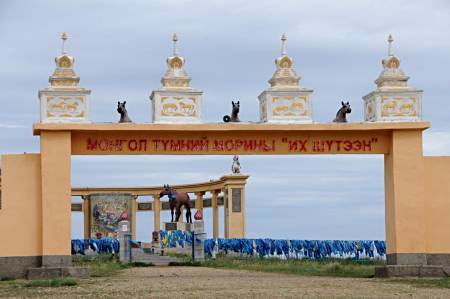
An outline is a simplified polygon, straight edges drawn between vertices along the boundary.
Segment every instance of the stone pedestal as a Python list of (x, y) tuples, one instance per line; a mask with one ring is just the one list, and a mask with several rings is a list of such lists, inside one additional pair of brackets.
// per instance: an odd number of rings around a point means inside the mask
[(131, 229), (129, 221), (120, 221), (119, 224), (119, 229), (118, 234), (120, 245), (120, 250), (119, 257), (121, 262), (124, 263), (130, 263), (131, 261), (131, 247), (130, 243), (132, 236)]
[(194, 234), (194, 245), (193, 243), (194, 248), (193, 253), (195, 257), (195, 261), (202, 261), (205, 259), (204, 248), (204, 240), (206, 239), (206, 235), (204, 231), (204, 221), (194, 221), (193, 225), (193, 229), (192, 231)]
[(163, 224), (165, 232), (166, 231), (171, 231), (178, 230), (185, 231), (186, 229), (186, 223), (182, 222), (164, 222)]

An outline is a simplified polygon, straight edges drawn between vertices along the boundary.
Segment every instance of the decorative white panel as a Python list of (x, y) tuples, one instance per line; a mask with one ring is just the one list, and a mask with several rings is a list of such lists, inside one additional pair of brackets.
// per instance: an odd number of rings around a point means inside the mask
[(197, 123), (201, 122), (201, 92), (197, 91), (184, 91), (179, 93), (165, 90), (158, 90), (153, 92), (151, 97), (152, 103), (153, 122), (160, 123)]
[(422, 91), (397, 91), (399, 92), (391, 91), (388, 92), (384, 91), (376, 91), (363, 98), (364, 100), (364, 108), (365, 121), (420, 121), (422, 118)]
[(266, 90), (259, 96), (260, 108), (260, 120), (264, 122), (301, 123), (308, 123), (312, 122), (312, 113), (311, 96), (312, 90), (292, 91), (280, 91)]
[(50, 91), (41, 91), (39, 96), (41, 103), (41, 122), (89, 122), (89, 102), (88, 92), (78, 92), (74, 91), (70, 92)]

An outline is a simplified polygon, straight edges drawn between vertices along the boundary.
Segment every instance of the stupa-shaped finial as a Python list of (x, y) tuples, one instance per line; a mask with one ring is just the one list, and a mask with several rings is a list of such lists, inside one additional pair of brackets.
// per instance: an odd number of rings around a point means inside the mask
[(152, 102), (152, 121), (155, 123), (201, 123), (201, 91), (190, 87), (190, 78), (185, 69), (185, 60), (183, 56), (179, 54), (177, 47), (178, 37), (175, 32), (172, 36), (172, 41), (173, 51), (170, 56), (166, 59), (167, 69), (161, 79), (162, 87), (152, 91), (150, 98)]
[(65, 45), (66, 42), (68, 38), (68, 36), (66, 32), (63, 32), (61, 36), (62, 42), (62, 53), (65, 54), (66, 54)]
[(281, 55), (275, 59), (276, 69), (269, 81), (270, 87), (262, 92), (258, 97), (259, 101), (260, 119), (261, 122), (277, 123), (312, 123), (312, 107), (310, 95), (313, 91), (311, 89), (300, 87), (300, 77), (295, 71), (293, 58), (287, 54), (286, 47), (287, 36), (285, 32), (278, 36), (281, 41)]
[(388, 39), (388, 56), (392, 56), (392, 45), (393, 39), (392, 34), (389, 34)]
[(286, 55), (286, 45), (287, 37), (285, 33), (283, 33), (281, 37), (281, 54), (282, 56)]
[(190, 88), (189, 86), (190, 78), (186, 72), (184, 68), (185, 61), (183, 57), (179, 55), (177, 47), (178, 37), (175, 32), (172, 37), (173, 47), (173, 55), (167, 58), (167, 62), (168, 68), (161, 80), (163, 87), (168, 88)]
[(293, 59), (287, 55), (286, 48), (287, 35), (284, 32), (281, 36), (281, 56), (275, 59), (275, 63), (277, 68), (271, 79), (269, 80), (269, 84), (274, 88), (298, 88), (299, 84), (300, 77), (297, 75), (293, 66)]
[(177, 48), (177, 44), (178, 38), (176, 33), (174, 33), (173, 36), (172, 40), (173, 42), (173, 56), (177, 56), (178, 54)]
[(388, 43), (388, 57), (382, 60), (383, 69), (379, 76), (375, 82), (379, 88), (386, 89), (404, 89), (408, 88), (407, 83), (409, 78), (400, 68), (400, 59), (392, 53), (392, 45), (393, 39), (392, 34), (389, 34), (387, 39)]
[(80, 78), (76, 74), (73, 69), (74, 63), (74, 58), (67, 53), (65, 48), (65, 44), (68, 38), (66, 31), (61, 34), (62, 46), (62, 54), (55, 58), (56, 68), (53, 74), (50, 76), (49, 81), (52, 87), (71, 88), (76, 88), (79, 82)]
[(41, 103), (41, 122), (89, 122), (89, 100), (88, 96), (91, 91), (78, 86), (80, 78), (74, 71), (74, 63), (75, 59), (66, 52), (66, 43), (68, 36), (67, 32), (63, 32), (58, 36), (61, 40), (61, 49), (62, 53), (55, 57), (55, 61), (56, 67), (49, 79), (50, 87), (39, 90), (39, 96)]
[(364, 117), (365, 121), (375, 122), (410, 121), (420, 121), (422, 118), (422, 91), (408, 85), (409, 78), (400, 67), (400, 60), (398, 56), (393, 53), (392, 44), (394, 40), (390, 32), (387, 37), (387, 56), (381, 60), (383, 69), (375, 81), (377, 88), (373, 91), (363, 97), (364, 103)]

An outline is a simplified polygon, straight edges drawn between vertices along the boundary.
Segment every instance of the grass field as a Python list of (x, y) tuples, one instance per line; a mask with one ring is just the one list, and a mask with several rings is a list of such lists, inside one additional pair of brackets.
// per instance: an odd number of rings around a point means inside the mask
[[(220, 256), (215, 259), (210, 259), (202, 263), (187, 263), (188, 265), (197, 266), (203, 266), (216, 268), (233, 269), (267, 272), (289, 273), (297, 275), (308, 276), (348, 277), (361, 278), (370, 278), (374, 277), (375, 267), (385, 265), (384, 261), (361, 260), (339, 259), (313, 260), (299, 260), (297, 259), (283, 260), (276, 258), (240, 257), (234, 257)], [(423, 278), (402, 278), (400, 279), (377, 279), (377, 281), (391, 283), (398, 283), (407, 284), (421, 288), (450, 288), (450, 278), (437, 279)]]
[(81, 267), (89, 267), (91, 277), (105, 277), (117, 274), (120, 270), (125, 269), (131, 267), (131, 265), (121, 263), (116, 255), (106, 254), (101, 254), (93, 256), (73, 256), (73, 265)]
[(298, 275), (315, 276), (351, 277), (369, 278), (374, 276), (374, 271), (375, 267), (384, 265), (384, 261), (357, 260), (330, 259), (324, 260), (308, 260), (294, 259), (284, 260), (276, 258), (269, 258), (247, 257), (243, 258), (237, 257), (225, 257), (227, 256), (205, 261), (202, 265), (208, 267), (234, 269), (242, 269), (255, 271), (289, 273)]
[(140, 263), (138, 262), (126, 264), (121, 263), (117, 255), (105, 254), (101, 254), (93, 256), (73, 256), (73, 265), (81, 267), (89, 267), (91, 277), (105, 277), (117, 274), (120, 270), (135, 267), (148, 267), (153, 266), (152, 264)]
[[(331, 259), (321, 260), (306, 260), (292, 259), (286, 260), (275, 258), (241, 257), (237, 257), (223, 256), (219, 255), (216, 259), (209, 259), (204, 262), (197, 262), (193, 263), (186, 257), (186, 262), (170, 264), (173, 266), (192, 266), (222, 269), (245, 270), (261, 272), (278, 273), (283, 273), (301, 276), (339, 277), (360, 278), (370, 278), (374, 276), (374, 271), (375, 267), (384, 265), (384, 261), (356, 260)], [(138, 267), (148, 267), (154, 265), (135, 263), (127, 264), (123, 264), (118, 260), (117, 256), (103, 254), (92, 257), (80, 256), (75, 256), (73, 260), (74, 266), (80, 266), (89, 267), (92, 279), (113, 276), (118, 274), (123, 270)], [(50, 287), (69, 287), (79, 285), (80, 280), (69, 278), (63, 278), (51, 280), (21, 281), (9, 280), (0, 281), (0, 288), (9, 287), (17, 288)], [(374, 281), (381, 283), (395, 283), (405, 284), (420, 288), (450, 288), (450, 279), (423, 279), (406, 278), (404, 279), (374, 279)]]

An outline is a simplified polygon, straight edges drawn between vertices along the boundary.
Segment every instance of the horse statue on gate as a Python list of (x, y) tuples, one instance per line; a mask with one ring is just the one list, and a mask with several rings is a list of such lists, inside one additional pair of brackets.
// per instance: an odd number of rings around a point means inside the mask
[(175, 222), (179, 222), (178, 221), (181, 215), (181, 207), (183, 204), (186, 209), (186, 223), (192, 223), (191, 208), (190, 203), (190, 199), (188, 194), (184, 192), (178, 192), (168, 185), (164, 185), (164, 189), (161, 190), (160, 194), (160, 198), (166, 195), (169, 197), (169, 203), (171, 211), (171, 222), (174, 222), (174, 208), (175, 210)]
[(347, 123), (346, 114), (351, 113), (351, 108), (349, 102), (345, 103), (342, 100), (341, 103), (342, 106), (338, 111), (336, 115), (336, 118), (332, 121), (334, 122), (343, 123)]
[(227, 123), (228, 122), (240, 122), (239, 116), (238, 116), (240, 109), (240, 102), (238, 101), (235, 103), (233, 100), (232, 103), (232, 112), (230, 117), (230, 115), (226, 115), (223, 117), (223, 121)]
[(126, 101), (125, 100), (122, 104), (119, 100), (118, 102), (117, 111), (120, 115), (121, 116), (119, 122), (120, 123), (130, 123), (133, 121), (129, 118), (128, 113), (125, 107), (126, 103)]

